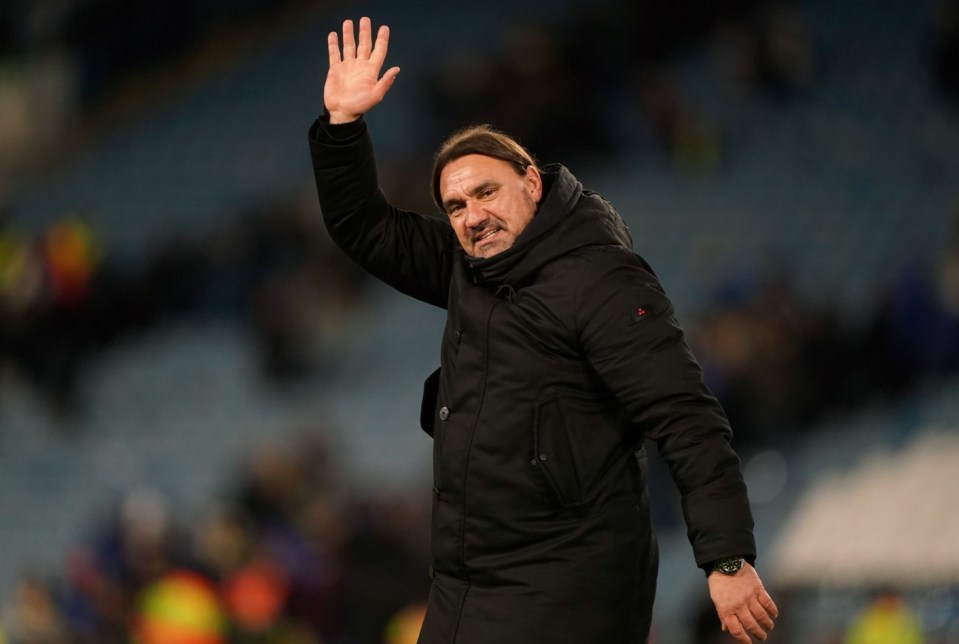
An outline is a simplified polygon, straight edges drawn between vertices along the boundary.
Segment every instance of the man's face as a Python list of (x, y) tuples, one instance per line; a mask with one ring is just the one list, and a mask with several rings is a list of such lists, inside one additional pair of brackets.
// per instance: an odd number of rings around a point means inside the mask
[(458, 238), (466, 253), (474, 257), (489, 258), (509, 248), (532, 219), (542, 194), (542, 178), (537, 169), (531, 165), (522, 176), (506, 161), (474, 153), (451, 161), (440, 171), (439, 190), (443, 205)]

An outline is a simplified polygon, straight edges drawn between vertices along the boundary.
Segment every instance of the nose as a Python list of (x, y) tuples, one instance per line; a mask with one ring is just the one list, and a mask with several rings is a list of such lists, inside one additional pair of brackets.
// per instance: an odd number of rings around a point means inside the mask
[(483, 209), (481, 204), (471, 200), (466, 202), (466, 227), (473, 229), (482, 227), (488, 219), (488, 215)]

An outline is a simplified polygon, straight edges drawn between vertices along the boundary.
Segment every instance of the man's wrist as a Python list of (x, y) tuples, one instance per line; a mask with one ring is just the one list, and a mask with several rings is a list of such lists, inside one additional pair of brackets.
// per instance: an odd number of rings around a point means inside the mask
[(713, 561), (707, 568), (707, 576), (712, 573), (715, 572), (728, 576), (734, 576), (741, 570), (746, 563), (745, 557), (736, 554), (735, 556), (723, 557)]
[(339, 112), (327, 112), (328, 116), (328, 122), (332, 125), (341, 125), (355, 122), (360, 119), (363, 115), (352, 115)]

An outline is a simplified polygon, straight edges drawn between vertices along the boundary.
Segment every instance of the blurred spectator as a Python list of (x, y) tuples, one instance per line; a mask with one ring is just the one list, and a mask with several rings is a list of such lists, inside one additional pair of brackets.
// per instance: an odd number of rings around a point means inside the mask
[(121, 500), (105, 524), (89, 544), (78, 544), (68, 556), (64, 585), (59, 600), (63, 614), (69, 622), (73, 635), (85, 641), (120, 641), (127, 635), (140, 593), (181, 564), (181, 539), (172, 520), (171, 508), (163, 497), (150, 490), (132, 490)]
[(950, 368), (959, 367), (959, 211), (953, 219), (953, 230), (950, 246), (944, 259), (940, 264), (935, 278), (936, 284), (936, 299), (945, 319), (946, 333), (952, 339), (947, 349), (951, 361), (946, 366)]
[(279, 630), (283, 627), (283, 611), (289, 595), (289, 585), (286, 575), (277, 563), (267, 558), (260, 558), (253, 561), (226, 577), (222, 584), (222, 593), (228, 618), (232, 620), (236, 632), (253, 635), (261, 635)]
[(846, 634), (845, 644), (924, 644), (925, 638), (920, 621), (907, 605), (901, 595), (893, 589), (883, 589), (878, 592), (873, 600), (855, 619)]
[(0, 211), (0, 324), (6, 323), (11, 326), (5, 331), (11, 334), (19, 318), (26, 315), (39, 304), (44, 283), (42, 258), (37, 248), (22, 237), (11, 225), (8, 213)]
[[(601, 99), (587, 84), (586, 79), (575, 75), (569, 59), (568, 43), (544, 25), (516, 24), (505, 35), (505, 51), (492, 54), (460, 50), (438, 62), (435, 73), (428, 77), (424, 88), (440, 130), (451, 131), (469, 123), (490, 122), (507, 131), (519, 133), (525, 146), (535, 149), (545, 159), (556, 158), (560, 152), (596, 156), (610, 153), (612, 148), (593, 104)], [(557, 137), (556, 132), (576, 132), (576, 137)]]
[(775, 265), (738, 268), (711, 286), (712, 293), (703, 313), (691, 328), (691, 340), (704, 368), (707, 384), (721, 400), (735, 430), (737, 443), (747, 452), (767, 445), (788, 442), (819, 410), (812, 405), (817, 398), (815, 377), (806, 355), (807, 348), (820, 331), (822, 315), (817, 306), (803, 297), (793, 283), (789, 271)]
[(424, 603), (416, 602), (405, 606), (392, 617), (387, 624), (384, 635), (383, 644), (416, 644), (425, 615), (426, 608)]
[(125, 76), (137, 70), (143, 71), (182, 54), (197, 39), (196, 24), (191, 19), (189, 2), (178, 0), (156, 4), (127, 3), (120, 0), (96, 0), (76, 3), (60, 37), (78, 56), (83, 74), (83, 104), (88, 105), (100, 98)]
[(226, 618), (216, 588), (209, 580), (188, 570), (173, 570), (146, 586), (138, 595), (133, 617), (132, 639), (141, 644), (224, 644), (228, 641), (225, 634)]
[(757, 65), (757, 75), (763, 86), (776, 95), (789, 96), (800, 94), (809, 89), (814, 77), (816, 64), (815, 53), (811, 34), (804, 15), (795, 3), (782, 0), (764, 4), (761, 14), (761, 26), (759, 32), (759, 59)]
[(723, 16), (713, 34), (711, 46), (714, 67), (728, 96), (743, 98), (759, 90), (776, 97), (789, 98), (807, 91), (813, 79), (815, 59), (811, 36), (802, 12), (796, 4), (781, 0), (769, 0), (757, 3), (741, 12)]
[(885, 376), (885, 390), (899, 393), (927, 379), (939, 377), (959, 369), (959, 216), (955, 216), (951, 241), (946, 255), (930, 268), (925, 261), (911, 263), (901, 270), (883, 293), (870, 330), (870, 340), (881, 349), (875, 360)]
[(41, 244), (41, 252), (47, 266), (46, 271), (48, 276), (50, 296), (55, 307), (66, 309), (76, 309), (89, 297), (92, 279), (100, 259), (100, 247), (95, 232), (87, 219), (84, 215), (70, 213), (58, 220), (45, 232)]
[(359, 642), (381, 642), (388, 622), (399, 612), (412, 604), (425, 603), (430, 588), (428, 543), (429, 509), (420, 499), (412, 499), (387, 493), (366, 500), (354, 509), (354, 533), (344, 548), (348, 569), (344, 585), (343, 619), (350, 632), (355, 634)]
[(52, 644), (66, 644), (71, 641), (68, 627), (58, 609), (56, 599), (47, 584), (32, 575), (28, 574), (21, 579), (12, 605), (7, 613), (8, 619), (9, 636), (13, 642)]
[(934, 40), (933, 65), (937, 80), (944, 93), (954, 99), (959, 99), (959, 0), (939, 0), (933, 15), (933, 36)]
[(57, 220), (36, 240), (23, 239), (11, 227), (0, 222), (0, 362), (6, 362), (42, 390), (57, 413), (68, 413), (75, 408), (75, 389), (79, 366), (86, 350), (86, 305), (90, 301), (92, 284), (99, 267), (99, 255), (95, 233), (83, 216), (70, 213)]

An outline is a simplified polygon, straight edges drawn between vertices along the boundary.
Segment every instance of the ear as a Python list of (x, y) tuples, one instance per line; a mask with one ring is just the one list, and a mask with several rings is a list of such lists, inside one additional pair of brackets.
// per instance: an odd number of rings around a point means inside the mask
[(526, 170), (524, 181), (526, 188), (535, 203), (539, 203), (543, 194), (543, 181), (540, 172), (534, 165), (529, 165)]

